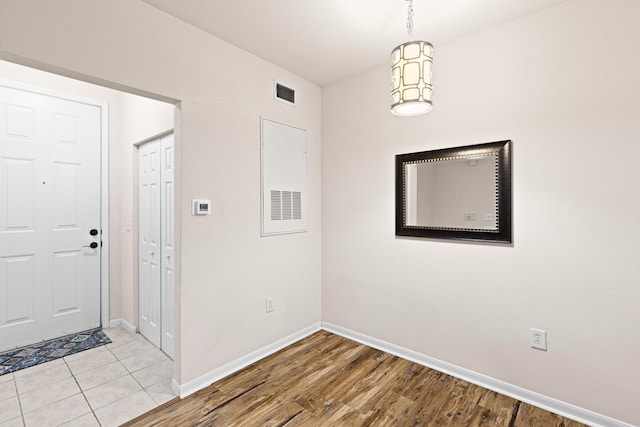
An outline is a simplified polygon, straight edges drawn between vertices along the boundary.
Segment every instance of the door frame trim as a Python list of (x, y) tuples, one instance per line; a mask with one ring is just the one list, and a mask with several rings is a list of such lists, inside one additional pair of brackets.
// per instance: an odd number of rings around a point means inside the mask
[(102, 327), (109, 327), (110, 323), (109, 314), (109, 270), (110, 266), (109, 260), (109, 162), (108, 103), (106, 102), (74, 95), (37, 86), (6, 79), (0, 79), (0, 86), (33, 93), (97, 107), (100, 109), (100, 150), (101, 166), (100, 183), (101, 198), (100, 227), (102, 231), (101, 237), (102, 241), (100, 267), (100, 317)]
[(100, 218), (102, 247), (101, 254), (101, 321), (102, 327), (108, 327), (110, 324), (110, 302), (109, 297), (110, 285), (109, 287), (110, 279), (109, 273), (110, 269), (109, 254), (110, 250), (109, 207), (109, 121), (108, 103), (97, 101), (90, 105), (95, 105), (100, 108), (101, 112), (101, 214)]

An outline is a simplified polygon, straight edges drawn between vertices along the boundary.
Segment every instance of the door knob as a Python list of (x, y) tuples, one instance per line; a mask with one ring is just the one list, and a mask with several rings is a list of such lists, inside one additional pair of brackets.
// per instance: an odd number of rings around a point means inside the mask
[(96, 229), (91, 229), (89, 233), (92, 236), (96, 236), (98, 234), (98, 230)]
[(96, 242), (91, 242), (90, 245), (86, 245), (82, 247), (88, 247), (94, 249), (98, 247), (98, 243)]

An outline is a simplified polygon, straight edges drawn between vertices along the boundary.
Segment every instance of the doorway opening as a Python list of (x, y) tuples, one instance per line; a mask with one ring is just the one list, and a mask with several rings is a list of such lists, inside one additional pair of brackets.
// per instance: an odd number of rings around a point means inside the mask
[[(105, 134), (98, 158), (102, 163), (98, 166), (102, 179), (101, 188), (96, 189), (100, 197), (100, 227), (90, 227), (88, 231), (101, 229), (101, 240), (90, 234), (82, 237), (89, 237), (81, 246), (102, 241), (102, 246), (97, 248), (83, 248), (84, 252), (94, 250), (100, 254), (99, 270), (100, 274), (99, 318), (98, 323), (105, 327), (121, 326), (130, 332), (135, 332), (138, 325), (138, 283), (137, 248), (138, 242), (137, 205), (137, 150), (134, 143), (174, 128), (177, 101), (169, 103), (69, 78), (0, 60), (0, 81), (9, 81), (32, 88), (42, 88), (45, 92), (68, 95), (83, 100), (97, 100), (107, 114), (102, 120), (101, 131)], [(61, 140), (70, 145), (74, 127), (70, 124), (75, 113), (58, 114), (57, 131), (66, 133)], [(73, 167), (59, 167), (57, 179), (71, 179)], [(24, 111), (18, 108), (11, 111), (16, 123), (20, 123), (20, 113)], [(72, 204), (61, 201), (59, 210), (63, 215)], [(62, 258), (63, 264), (72, 269), (71, 257)], [(58, 194), (51, 200), (64, 200), (65, 194)], [(21, 164), (11, 164), (12, 170), (20, 170)], [(75, 162), (68, 160), (59, 164), (69, 165)], [(41, 296), (35, 294), (36, 301)], [(39, 304), (48, 304), (40, 300)]]

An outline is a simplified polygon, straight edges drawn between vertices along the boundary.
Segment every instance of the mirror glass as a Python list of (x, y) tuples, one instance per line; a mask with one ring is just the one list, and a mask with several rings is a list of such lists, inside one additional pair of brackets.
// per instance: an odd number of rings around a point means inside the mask
[(496, 155), (488, 155), (432, 161), (408, 162), (404, 164), (405, 188), (405, 225), (410, 226), (418, 226), (440, 228), (456, 228), (490, 230), (496, 231), (498, 227), (497, 196), (497, 183), (496, 174), (498, 162)]
[(500, 142), (405, 154), (396, 156), (396, 178), (397, 182), (396, 209), (396, 235), (426, 237), (511, 242), (511, 193), (510, 140)]

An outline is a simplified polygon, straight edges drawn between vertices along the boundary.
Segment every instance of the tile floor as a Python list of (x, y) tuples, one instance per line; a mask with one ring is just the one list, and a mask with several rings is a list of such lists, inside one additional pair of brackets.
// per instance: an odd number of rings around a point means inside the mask
[(82, 352), (50, 362), (0, 376), (0, 427), (106, 426), (117, 426), (175, 397), (170, 385), (173, 374), (173, 361), (139, 334), (130, 334), (120, 328), (103, 329), (111, 340), (111, 344)]

